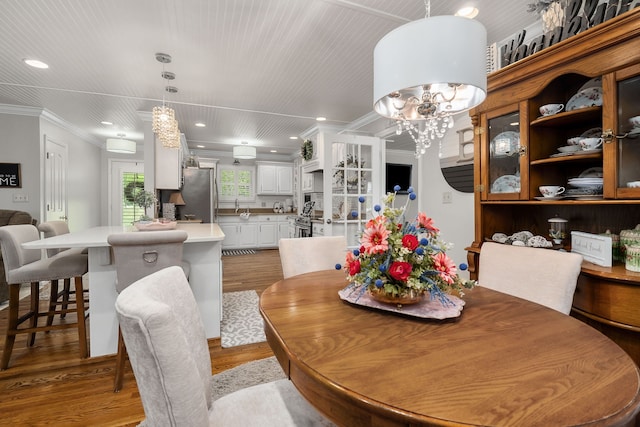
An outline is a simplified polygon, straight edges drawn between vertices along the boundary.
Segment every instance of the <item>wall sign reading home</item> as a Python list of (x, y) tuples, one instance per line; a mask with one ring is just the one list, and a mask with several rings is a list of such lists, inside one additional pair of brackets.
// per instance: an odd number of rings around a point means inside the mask
[(0, 163), (0, 188), (21, 188), (21, 184), (20, 163)]

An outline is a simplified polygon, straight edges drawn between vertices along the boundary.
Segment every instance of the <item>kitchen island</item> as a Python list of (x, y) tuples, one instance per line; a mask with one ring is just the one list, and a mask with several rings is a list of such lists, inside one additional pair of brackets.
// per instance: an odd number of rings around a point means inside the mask
[[(89, 291), (90, 353), (92, 357), (116, 353), (117, 346), (118, 326), (115, 310), (115, 302), (117, 295), (115, 288), (116, 272), (107, 238), (111, 234), (125, 232), (137, 232), (134, 227), (112, 226), (103, 226), (26, 243), (22, 246), (27, 249), (80, 248), (88, 248), (89, 264), (88, 276), (89, 282)], [(222, 281), (221, 248), (225, 235), (216, 223), (192, 224), (179, 223), (176, 228), (188, 232), (188, 237), (184, 244), (183, 260), (190, 262), (190, 272), (189, 281), (200, 310), (207, 338), (220, 338), (220, 323), (222, 312)]]

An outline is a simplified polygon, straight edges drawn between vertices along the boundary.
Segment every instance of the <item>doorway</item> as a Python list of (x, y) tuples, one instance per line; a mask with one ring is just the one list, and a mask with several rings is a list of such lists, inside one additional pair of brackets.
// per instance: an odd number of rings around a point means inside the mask
[(137, 206), (134, 202), (135, 194), (140, 191), (144, 191), (144, 163), (140, 161), (129, 161), (111, 160), (110, 175), (109, 198), (111, 207), (109, 210), (109, 225), (129, 226), (144, 213), (144, 208)]

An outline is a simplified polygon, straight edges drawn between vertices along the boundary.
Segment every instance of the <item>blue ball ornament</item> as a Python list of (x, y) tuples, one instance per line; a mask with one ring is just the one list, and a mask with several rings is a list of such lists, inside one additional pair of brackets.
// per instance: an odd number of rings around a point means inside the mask
[(335, 265), (335, 269), (337, 270), (341, 270), (342, 269), (342, 265), (340, 263), (336, 263)]
[(408, 191), (407, 189), (408, 193), (412, 193), (414, 192), (414, 188), (411, 186), (409, 186)]
[(351, 215), (353, 218), (357, 218), (358, 216), (358, 212), (355, 210), (354, 209), (351, 213)]
[(466, 263), (461, 263), (459, 266), (460, 270), (464, 271), (467, 270), (468, 266)]
[(359, 249), (355, 249), (354, 248), (353, 253), (355, 256), (359, 256), (360, 252)]
[(417, 197), (417, 195), (413, 192), (409, 194), (409, 199), (411, 200), (415, 200)]
[(385, 272), (387, 268), (386, 269), (386, 265), (382, 264), (384, 265), (380, 265), (379, 267), (379, 271), (384, 272)]
[(360, 203), (364, 203), (366, 199), (365, 198), (364, 196), (359, 196), (358, 200), (359, 200)]
[(415, 253), (419, 255), (423, 255), (424, 253), (424, 248), (420, 247), (418, 247), (417, 249), (416, 247)]
[(381, 279), (377, 279), (375, 282), (375, 286), (378, 288), (381, 288), (383, 285), (383, 281)]
[(400, 185), (395, 185), (393, 188), (394, 192), (397, 192), (401, 190), (401, 189)]
[(423, 237), (422, 239), (421, 237), (420, 244), (424, 246), (428, 245), (429, 242), (428, 239)]
[(381, 210), (381, 206), (379, 205), (375, 205), (374, 208), (375, 211), (378, 212)]

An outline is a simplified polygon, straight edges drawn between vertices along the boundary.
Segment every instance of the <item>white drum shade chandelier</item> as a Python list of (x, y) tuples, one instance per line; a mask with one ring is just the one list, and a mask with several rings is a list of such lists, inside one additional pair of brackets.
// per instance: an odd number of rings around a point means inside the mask
[(124, 154), (136, 154), (136, 141), (126, 140), (122, 138), (126, 136), (123, 134), (118, 134), (118, 139), (111, 138), (106, 140), (106, 150), (110, 152)]
[(252, 146), (244, 145), (233, 146), (233, 159), (256, 159), (256, 148)]
[(453, 126), (453, 115), (468, 110), (481, 103), (486, 98), (486, 30), (482, 24), (471, 19), (455, 16), (442, 16), (430, 17), (430, 2), (425, 2), (427, 13), (424, 19), (408, 23), (390, 32), (379, 41), (374, 50), (374, 109), (378, 114), (396, 121), (398, 127), (396, 133), (401, 134), (403, 130), (409, 133), (416, 144), (416, 157), (421, 157), (435, 140), (443, 137), (447, 129)]

